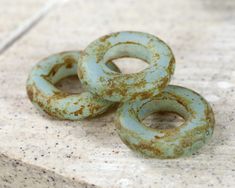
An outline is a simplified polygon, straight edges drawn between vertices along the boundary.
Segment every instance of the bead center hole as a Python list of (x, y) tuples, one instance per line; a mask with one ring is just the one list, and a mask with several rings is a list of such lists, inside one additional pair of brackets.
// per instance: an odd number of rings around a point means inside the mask
[(143, 120), (143, 122), (146, 126), (151, 128), (163, 130), (164, 129), (170, 129), (175, 128), (180, 126), (185, 122), (184, 118), (179, 115), (175, 113), (169, 112), (157, 112), (150, 115)]
[(84, 91), (83, 89), (80, 81), (76, 75), (72, 75), (74, 76), (70, 76), (62, 79), (55, 84), (55, 87), (59, 88), (58, 89), (68, 93), (80, 93)]
[(149, 65), (148, 63), (140, 59), (136, 58), (117, 58), (119, 59), (115, 59), (111, 61), (119, 68), (123, 75), (124, 74), (131, 74), (135, 73), (140, 72), (148, 67)]

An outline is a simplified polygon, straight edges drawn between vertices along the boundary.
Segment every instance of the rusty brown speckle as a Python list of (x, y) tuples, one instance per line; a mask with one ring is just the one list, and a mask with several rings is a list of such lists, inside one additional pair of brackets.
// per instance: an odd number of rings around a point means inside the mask
[(74, 114), (75, 116), (82, 115), (83, 114), (84, 106), (82, 105), (79, 110), (75, 111)]
[(33, 101), (34, 96), (33, 98), (34, 95), (33, 92), (32, 87), (29, 86), (29, 84), (26, 88), (27, 94), (30, 100)]
[(73, 57), (67, 56), (64, 57), (64, 62), (67, 69), (68, 69), (72, 68), (75, 63), (76, 65), (76, 61)]
[(160, 151), (162, 150), (156, 147), (152, 147), (149, 143), (140, 142), (139, 144), (133, 144), (133, 147), (137, 149), (135, 150), (141, 149), (141, 151), (148, 150), (146, 151), (151, 151), (151, 153), (153, 153), (155, 155), (160, 157), (163, 153), (164, 152)]

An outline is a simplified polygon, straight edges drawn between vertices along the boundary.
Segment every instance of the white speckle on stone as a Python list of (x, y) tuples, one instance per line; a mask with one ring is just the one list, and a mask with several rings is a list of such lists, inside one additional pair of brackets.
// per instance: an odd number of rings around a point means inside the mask
[(232, 71), (231, 75), (233, 76), (231, 77), (235, 77), (235, 71)]
[(218, 87), (223, 88), (221, 89), (226, 89), (230, 88), (234, 86), (232, 83), (225, 81), (221, 81), (217, 83)]
[(216, 95), (212, 94), (210, 95), (206, 95), (205, 98), (210, 102), (215, 102), (219, 100), (220, 98)]
[(121, 188), (123, 188), (130, 187), (132, 184), (130, 180), (126, 178), (121, 178), (123, 179), (118, 180), (116, 184), (117, 185)]

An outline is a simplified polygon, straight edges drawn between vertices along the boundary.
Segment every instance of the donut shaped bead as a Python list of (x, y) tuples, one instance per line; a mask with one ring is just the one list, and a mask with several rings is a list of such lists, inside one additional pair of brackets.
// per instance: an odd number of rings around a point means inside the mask
[[(205, 99), (204, 99), (197, 93), (186, 88), (170, 85), (159, 95), (148, 99), (135, 101), (134, 102), (130, 101), (123, 104), (119, 109), (117, 113), (117, 118), (116, 125), (118, 133), (123, 142), (130, 148), (135, 151), (149, 157), (164, 158), (176, 158), (182, 156), (189, 155), (195, 152), (205, 144), (212, 137), (215, 121), (212, 109)], [(168, 129), (156, 129), (148, 127), (142, 123), (143, 119), (155, 112), (173, 112), (178, 114), (183, 117), (185, 121), (181, 126)]]
[[(80, 57), (78, 63), (78, 75), (85, 88), (93, 93), (98, 95), (105, 99), (112, 101), (124, 101), (150, 98), (158, 94), (167, 86), (174, 71), (175, 63), (174, 55), (168, 45), (158, 38), (146, 33), (125, 31), (110, 34), (102, 37), (89, 44)], [(132, 74), (123, 74), (110, 69), (107, 65), (107, 61), (124, 57), (131, 57), (141, 59), (145, 61), (149, 64), (149, 67), (140, 72)]]
[[(32, 103), (40, 110), (45, 112), (51, 116), (57, 118), (61, 119), (74, 120), (78, 120), (89, 117), (93, 117), (106, 111), (113, 103), (109, 101), (102, 99), (96, 96), (89, 92), (75, 93), (77, 94), (68, 93), (60, 90), (55, 87), (55, 83), (64, 78), (77, 74), (77, 62), (80, 56), (81, 52), (77, 51), (70, 51), (52, 55), (44, 59), (34, 66), (29, 75), (26, 86), (28, 96)], [(115, 71), (120, 71), (114, 64), (109, 63), (108, 66)]]

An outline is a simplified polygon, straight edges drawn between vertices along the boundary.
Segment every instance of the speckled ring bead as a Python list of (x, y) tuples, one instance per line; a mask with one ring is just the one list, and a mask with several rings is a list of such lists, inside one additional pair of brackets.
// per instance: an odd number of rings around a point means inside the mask
[[(31, 101), (39, 110), (43, 111), (52, 116), (60, 119), (77, 120), (89, 117), (93, 117), (103, 112), (110, 107), (114, 103), (109, 101), (101, 99), (89, 92), (85, 92), (74, 94), (64, 92), (56, 88), (54, 84), (60, 80), (69, 76), (76, 75), (77, 73), (77, 62), (80, 55), (80, 51), (72, 51), (68, 52), (65, 52), (49, 56), (49, 57), (41, 61), (35, 66), (33, 68), (29, 75), (26, 88), (28, 96)], [(108, 66), (115, 71), (120, 71), (114, 64), (110, 63), (109, 62)]]
[[(100, 96), (105, 99), (112, 101), (125, 101), (137, 99), (145, 99), (157, 95), (167, 86), (174, 71), (175, 61), (173, 53), (166, 43), (154, 36), (146, 33), (125, 31), (110, 34), (102, 37), (89, 44), (81, 56), (78, 63), (78, 75), (83, 85), (91, 92)], [(131, 57), (141, 59), (149, 63), (149, 67), (142, 71), (137, 73), (127, 75), (113, 71), (106, 66), (106, 62), (114, 59), (121, 58), (124, 57)]]
[[(120, 137), (125, 144), (130, 148), (148, 157), (165, 158), (175, 158), (186, 155), (189, 155), (193, 153), (203, 146), (212, 136), (215, 122), (212, 109), (205, 99), (204, 99), (198, 94), (191, 90), (182, 87), (170, 85), (159, 95), (145, 100), (140, 100), (133, 102), (126, 102), (120, 107), (117, 113), (117, 117), (116, 126)], [(148, 127), (142, 123), (143, 119), (155, 112), (173, 112), (178, 114), (184, 118), (185, 122), (181, 126), (170, 129), (156, 129)]]

